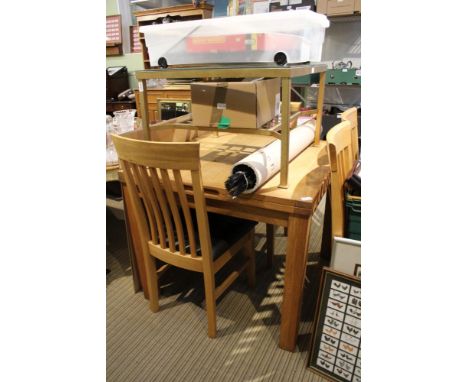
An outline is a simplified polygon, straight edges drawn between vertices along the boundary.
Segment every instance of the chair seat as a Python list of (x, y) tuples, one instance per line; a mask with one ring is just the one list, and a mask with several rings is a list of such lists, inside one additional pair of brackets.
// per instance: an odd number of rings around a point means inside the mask
[[(212, 251), (213, 259), (215, 260), (257, 225), (257, 222), (233, 217), (225, 216), (213, 213), (208, 213), (209, 224), (210, 228), (212, 247)], [(201, 251), (200, 250), (197, 246), (197, 251)]]
[[(234, 244), (239, 240), (258, 224), (257, 222), (213, 213), (208, 213), (212, 250), (213, 261), (219, 257)], [(190, 211), (195, 230), (198, 233), (197, 221), (195, 212), (192, 208)], [(201, 249), (197, 234), (197, 240), (196, 245), (197, 255), (201, 255)], [(189, 249), (187, 240), (186, 239), (187, 252)]]

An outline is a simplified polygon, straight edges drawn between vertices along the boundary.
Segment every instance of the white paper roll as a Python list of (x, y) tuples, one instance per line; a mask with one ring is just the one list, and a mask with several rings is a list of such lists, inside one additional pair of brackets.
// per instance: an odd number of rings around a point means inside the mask
[[(232, 171), (233, 175), (236, 171), (236, 167), (240, 165), (246, 166), (252, 169), (255, 174), (256, 178), (255, 184), (253, 188), (244, 191), (244, 193), (251, 193), (256, 190), (280, 170), (281, 162), (281, 140), (277, 140), (261, 149), (260, 149), (241, 160), (234, 165)], [(315, 133), (315, 120), (311, 120), (301, 125), (290, 131), (289, 144), (289, 162), (293, 159), (313, 142)]]

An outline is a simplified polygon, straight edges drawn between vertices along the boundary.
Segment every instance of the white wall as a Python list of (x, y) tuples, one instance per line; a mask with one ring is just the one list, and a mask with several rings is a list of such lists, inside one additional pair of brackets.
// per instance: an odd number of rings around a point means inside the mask
[(354, 21), (336, 21), (332, 20), (329, 28), (326, 29), (326, 34), (322, 54), (322, 61), (325, 61), (331, 65), (332, 61), (342, 60), (346, 62), (350, 59), (353, 63), (353, 67), (359, 67), (361, 64), (361, 24), (360, 20)]

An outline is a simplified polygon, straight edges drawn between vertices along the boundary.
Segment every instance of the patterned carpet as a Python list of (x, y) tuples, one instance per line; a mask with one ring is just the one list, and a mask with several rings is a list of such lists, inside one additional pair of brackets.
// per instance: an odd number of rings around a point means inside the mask
[(206, 333), (207, 323), (204, 309), (203, 282), (201, 274), (172, 268), (162, 278), (160, 311), (152, 314), (142, 293), (134, 293), (123, 222), (108, 211), (107, 222), (107, 268), (111, 270), (107, 277), (107, 382), (191, 381), (244, 381), (249, 382), (272, 381), (306, 381), (321, 382), (325, 380), (306, 368), (320, 268), (318, 257), (320, 245), (324, 206), (323, 199), (312, 221), (307, 275), (297, 349), (293, 354), (278, 348), (281, 298), (282, 294), (286, 240), (283, 229), (279, 228), (275, 237), (275, 251), (274, 264), (271, 269), (266, 269), (265, 242), (265, 224), (258, 224), (255, 239), (257, 255), (257, 283), (254, 289), (248, 288), (245, 276), (241, 276), (217, 302), (218, 334), (217, 339), (209, 339)]

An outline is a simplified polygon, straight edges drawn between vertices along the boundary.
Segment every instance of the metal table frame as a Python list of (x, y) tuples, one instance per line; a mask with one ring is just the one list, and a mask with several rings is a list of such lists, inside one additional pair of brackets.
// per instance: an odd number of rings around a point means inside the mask
[[(281, 158), (280, 183), (278, 187), (283, 188), (288, 188), (289, 146), (289, 136), (291, 121), (298, 117), (299, 113), (290, 116), (290, 106), (292, 78), (309, 74), (319, 73), (320, 77), (317, 104), (316, 130), (313, 145), (318, 145), (320, 140), (320, 128), (322, 119), (325, 85), (325, 81), (327, 66), (321, 63), (313, 64), (290, 65), (282, 67), (276, 66), (240, 66), (236, 65), (157, 69), (137, 71), (136, 76), (139, 83), (142, 125), (145, 139), (150, 140), (150, 129), (147, 101), (147, 80), (151, 79), (214, 78), (281, 78), (281, 123), (267, 129), (249, 129), (229, 128), (222, 131), (227, 132), (250, 134), (259, 134), (273, 136), (281, 141)], [(193, 126), (189, 121), (191, 114), (150, 125), (151, 127), (164, 128), (181, 128), (210, 131), (218, 131), (216, 127)]]

